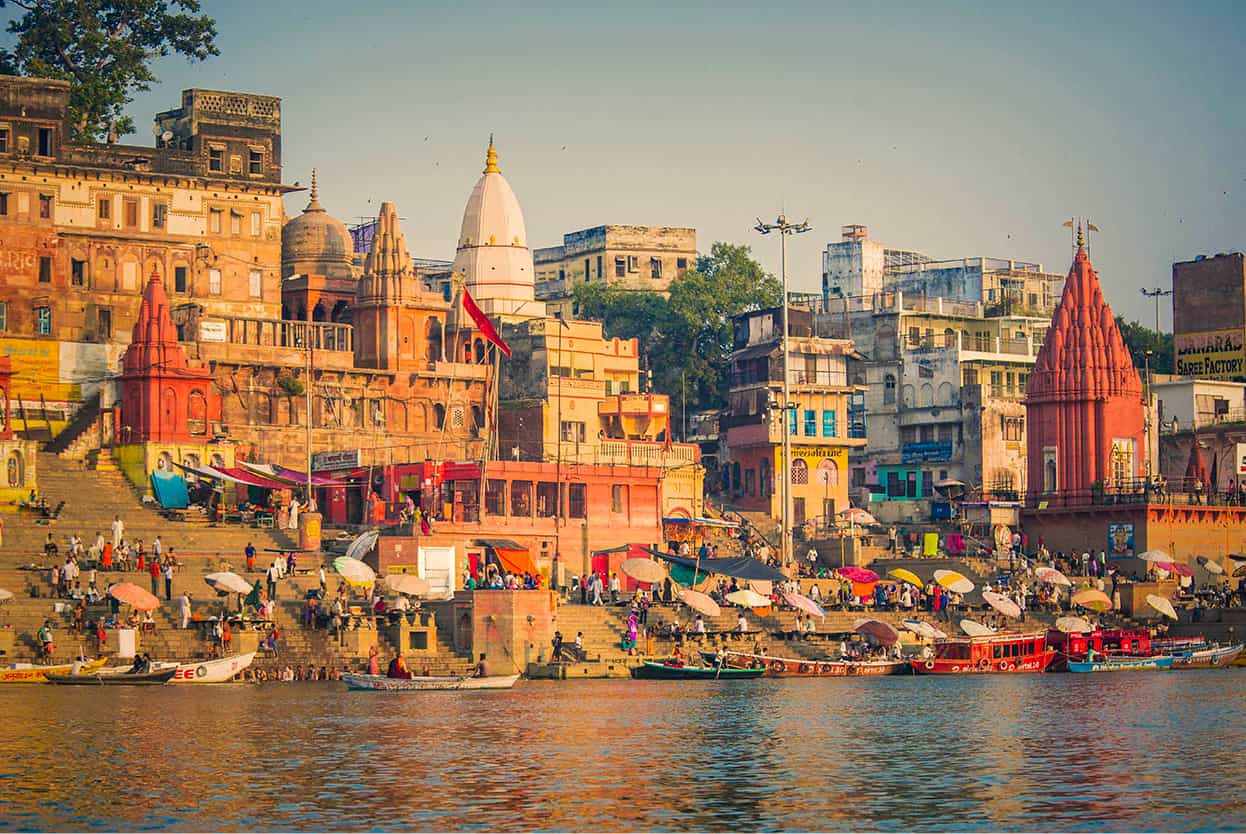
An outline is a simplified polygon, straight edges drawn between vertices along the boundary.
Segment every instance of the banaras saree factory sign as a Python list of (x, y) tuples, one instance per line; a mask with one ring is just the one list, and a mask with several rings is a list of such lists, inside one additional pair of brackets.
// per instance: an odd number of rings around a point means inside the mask
[(1207, 379), (1234, 380), (1246, 378), (1246, 353), (1243, 349), (1243, 331), (1239, 329), (1176, 335), (1174, 345), (1177, 375), (1192, 376)]

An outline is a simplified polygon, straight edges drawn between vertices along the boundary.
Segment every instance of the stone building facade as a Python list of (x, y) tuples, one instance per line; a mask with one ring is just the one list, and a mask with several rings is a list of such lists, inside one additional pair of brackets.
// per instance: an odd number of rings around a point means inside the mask
[(1218, 254), (1212, 257), (1201, 256), (1191, 261), (1174, 263), (1172, 267), (1174, 347), (1174, 369), (1179, 376), (1242, 382), (1246, 382), (1246, 257), (1240, 252)]

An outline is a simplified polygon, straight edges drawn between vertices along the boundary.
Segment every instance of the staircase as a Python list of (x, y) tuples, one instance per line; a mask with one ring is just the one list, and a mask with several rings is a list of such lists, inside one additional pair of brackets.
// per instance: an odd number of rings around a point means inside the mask
[(65, 428), (46, 444), (45, 448), (47, 452), (71, 459), (81, 459), (89, 450), (85, 447), (98, 446), (99, 439), (97, 419), (100, 413), (100, 395), (96, 393), (82, 403), (75, 415)]

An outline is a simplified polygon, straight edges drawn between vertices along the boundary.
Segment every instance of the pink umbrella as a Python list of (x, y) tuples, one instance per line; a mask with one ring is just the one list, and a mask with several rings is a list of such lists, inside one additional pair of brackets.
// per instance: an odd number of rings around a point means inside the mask
[(148, 611), (158, 608), (160, 604), (159, 599), (146, 590), (132, 583), (124, 582), (113, 586), (108, 590), (108, 594), (112, 596), (119, 601), (130, 605), (137, 610)]
[(982, 597), (989, 605), (1002, 614), (1011, 618), (1019, 618), (1021, 615), (1021, 609), (1015, 602), (1000, 594), (990, 591), (982, 591)]
[(1051, 567), (1043, 567), (1036, 570), (1036, 575), (1039, 580), (1050, 584), (1071, 587), (1072, 583), (1063, 573), (1056, 569)]
[(858, 619), (854, 625), (854, 630), (862, 634), (872, 637), (879, 643), (885, 645), (893, 645), (899, 641), (900, 636), (898, 631), (891, 625), (879, 619)]
[(706, 616), (715, 617), (721, 615), (721, 610), (717, 603), (706, 594), (690, 589), (684, 589), (679, 592), (680, 599), (691, 608)]
[(815, 602), (811, 599), (800, 594), (792, 592), (785, 592), (781, 595), (785, 601), (794, 608), (821, 618), (825, 616), (825, 611)]
[(1165, 561), (1155, 561), (1153, 563), (1155, 567), (1168, 573), (1176, 573), (1177, 569), (1173, 563)]
[(879, 580), (878, 574), (871, 570), (854, 566), (845, 566), (836, 569), (839, 574), (854, 582), (865, 583), (873, 583)]
[(1173, 572), (1184, 577), (1193, 577), (1193, 572), (1187, 564), (1183, 563), (1173, 563)]

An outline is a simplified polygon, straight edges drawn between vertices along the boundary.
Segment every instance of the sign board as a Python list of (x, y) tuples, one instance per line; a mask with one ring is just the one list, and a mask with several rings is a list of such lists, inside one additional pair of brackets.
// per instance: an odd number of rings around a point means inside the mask
[(1134, 524), (1130, 522), (1114, 522), (1107, 525), (1107, 556), (1111, 559), (1120, 559), (1131, 558), (1135, 556), (1134, 532)]
[(332, 471), (358, 468), (360, 464), (360, 454), (358, 449), (344, 450), (315, 453), (312, 457), (312, 465), (313, 471)]
[(1174, 349), (1177, 374), (1205, 379), (1234, 380), (1246, 379), (1246, 351), (1244, 347), (1244, 332), (1240, 329), (1178, 334), (1174, 339)]
[(228, 341), (227, 326), (225, 322), (213, 321), (201, 321), (199, 324), (199, 340), (203, 342), (224, 343)]
[(1237, 443), (1235, 446), (1235, 464), (1236, 471), (1239, 476), (1246, 475), (1246, 443)]
[(941, 441), (912, 442), (903, 444), (901, 448), (901, 457), (902, 463), (907, 464), (949, 460), (953, 453), (953, 442), (949, 441)]

